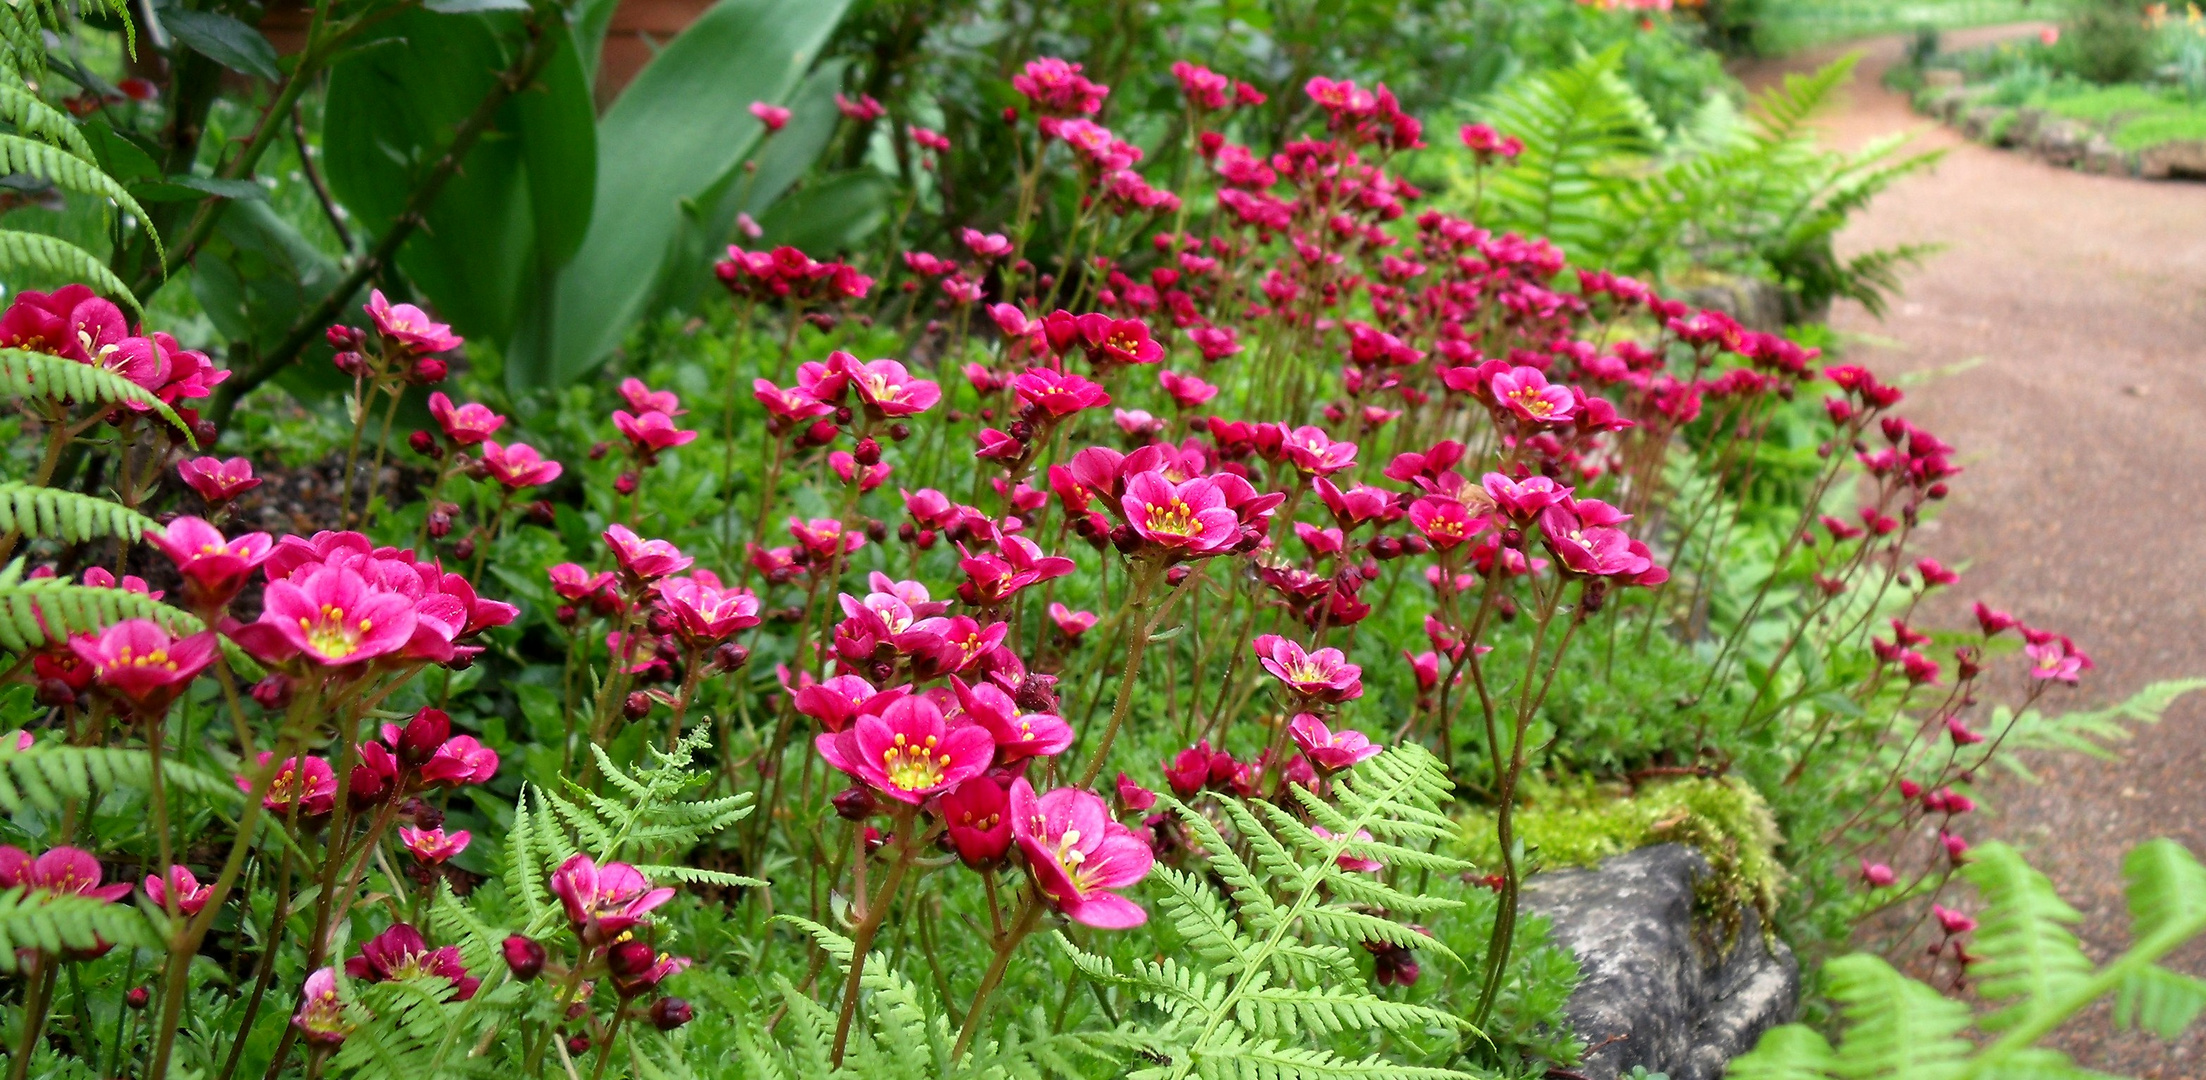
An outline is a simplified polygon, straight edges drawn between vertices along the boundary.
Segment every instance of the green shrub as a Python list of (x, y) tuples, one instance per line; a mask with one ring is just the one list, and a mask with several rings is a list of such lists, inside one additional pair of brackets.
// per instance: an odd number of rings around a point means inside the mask
[(2139, 81), (2149, 74), (2155, 37), (2138, 5), (2128, 0), (2098, 0), (2083, 9), (2068, 23), (2052, 53), (2063, 69), (2094, 83), (2109, 84)]

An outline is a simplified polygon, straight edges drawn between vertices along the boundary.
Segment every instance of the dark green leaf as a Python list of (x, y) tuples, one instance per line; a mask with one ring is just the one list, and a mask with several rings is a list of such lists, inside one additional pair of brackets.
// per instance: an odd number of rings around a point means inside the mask
[(830, 253), (855, 248), (886, 222), (895, 185), (889, 178), (871, 169), (832, 174), (789, 194), (762, 217), (760, 245), (792, 245), (808, 252)]
[(429, 0), (423, 6), (429, 11), (442, 14), (472, 14), (493, 11), (526, 11), (530, 7), (524, 0)]
[(160, 10), (161, 23), (179, 40), (196, 51), (232, 70), (274, 81), (280, 78), (275, 48), (263, 34), (233, 17), (213, 12), (184, 10), (172, 7)]

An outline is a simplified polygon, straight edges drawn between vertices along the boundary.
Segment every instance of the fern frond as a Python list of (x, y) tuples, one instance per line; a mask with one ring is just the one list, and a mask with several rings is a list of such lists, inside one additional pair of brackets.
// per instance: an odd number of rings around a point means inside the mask
[(136, 218), (154, 244), (157, 255), (165, 262), (161, 239), (142, 207), (119, 182), (110, 177), (88, 158), (80, 157), (63, 149), (19, 135), (0, 134), (0, 171), (34, 176), (64, 190), (109, 200)]
[(2038, 1019), (2040, 1010), (2052, 1007), (2056, 996), (2089, 978), (2092, 967), (2067, 927), (2080, 921), (2081, 915), (2058, 897), (2048, 877), (2030, 867), (2012, 847), (1995, 841), (1976, 848), (1963, 874), (1987, 901), (1973, 945), (1981, 959), (1973, 969), (1980, 993), (1990, 1001), (2012, 1003), (1981, 1018), (1979, 1025), (1993, 1032)]
[(1835, 959), (1825, 966), (1825, 980), (1847, 1023), (1843, 1049), (1849, 1065), (1848, 1076), (1945, 1076), (1937, 1067), (1962, 1060), (1972, 1047), (1960, 1034), (1972, 1022), (1968, 1007), (1904, 976), (1880, 958), (1858, 954)]
[[(28, 805), (50, 813), (59, 813), (71, 802), (89, 800), (95, 791), (141, 790), (151, 784), (151, 760), (147, 751), (114, 747), (82, 747), (44, 741), (18, 751), (11, 740), (0, 744), (0, 807), (13, 814)], [(243, 797), (234, 784), (182, 761), (169, 758), (162, 761), (162, 781), (172, 791), (187, 792), (234, 805)]]
[[(2190, 928), (2206, 922), (2206, 872), (2191, 853), (2173, 840), (2157, 839), (2135, 847), (2124, 859), (2123, 868), (2134, 939), (2143, 942), (2167, 936), (2182, 936)], [(2137, 1026), (2173, 1042), (2206, 1008), (2206, 981), (2149, 964), (2118, 987), (2114, 1018), (2118, 1027)]]
[(26, 272), (57, 281), (80, 281), (100, 294), (118, 299), (142, 317), (142, 308), (127, 284), (112, 272), (104, 262), (79, 246), (47, 234), (0, 229), (0, 269), (16, 274)]
[(137, 906), (82, 896), (42, 892), (28, 893), (19, 888), (0, 892), (0, 972), (14, 972), (18, 965), (17, 950), (34, 949), (53, 954), (65, 949), (88, 950), (100, 947), (102, 943), (125, 947), (161, 948), (162, 940)]
[[(0, 394), (104, 405), (137, 405), (157, 415), (191, 439), (189, 429), (171, 407), (148, 390), (109, 370), (57, 356), (14, 349), (0, 349)], [(6, 250), (0, 247), (0, 260), (5, 260)]]
[(679, 864), (637, 864), (637, 869), (652, 881), (662, 883), (670, 880), (729, 888), (764, 888), (767, 883), (759, 879), (731, 873)]
[(23, 85), (0, 82), (0, 119), (11, 123), (22, 133), (44, 139), (89, 161), (96, 156), (71, 117), (46, 103)]
[(129, 618), (145, 618), (159, 623), (173, 635), (195, 634), (205, 629), (203, 623), (188, 612), (161, 603), (142, 593), (120, 589), (88, 587), (57, 578), (8, 581), (0, 574), (0, 648), (20, 655), (78, 634), (92, 633)]
[(0, 531), (14, 531), (30, 538), (45, 538), (74, 543), (102, 537), (119, 537), (134, 542), (148, 532), (161, 528), (152, 518), (97, 496), (14, 481), (0, 483)]

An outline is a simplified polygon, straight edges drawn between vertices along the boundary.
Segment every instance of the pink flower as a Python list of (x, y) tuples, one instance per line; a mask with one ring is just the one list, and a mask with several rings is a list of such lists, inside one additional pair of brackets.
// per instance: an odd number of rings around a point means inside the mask
[(796, 711), (814, 720), (830, 733), (842, 731), (851, 720), (862, 713), (878, 714), (909, 691), (901, 687), (877, 693), (871, 683), (857, 675), (839, 675), (797, 690), (793, 702)]
[(764, 125), (766, 133), (770, 135), (781, 131), (788, 122), (792, 114), (788, 108), (772, 105), (762, 101), (754, 101), (748, 107), (748, 111)]
[(787, 521), (788, 529), (814, 559), (826, 560), (855, 551), (864, 546), (866, 539), (864, 533), (846, 530), (840, 520), (833, 518), (815, 518), (808, 521), (793, 517)]
[(1211, 400), (1218, 392), (1218, 388), (1193, 375), (1184, 375), (1160, 368), (1158, 374), (1159, 383), (1180, 408), (1195, 408)]
[(1326, 432), (1314, 426), (1305, 426), (1295, 430), (1288, 435), (1284, 445), (1288, 458), (1304, 472), (1320, 476), (1327, 476), (1353, 465), (1358, 447), (1352, 442), (1332, 440)]
[(1329, 647), (1307, 653), (1299, 644), (1278, 635), (1267, 634), (1256, 637), (1252, 645), (1264, 668), (1299, 695), (1326, 702), (1337, 703), (1357, 698), (1364, 692), (1360, 680), (1361, 667), (1347, 662), (1341, 650)]
[(817, 736), (816, 747), (827, 763), (899, 801), (916, 805), (935, 793), (949, 790), (986, 770), (994, 759), (995, 740), (987, 729), (976, 723), (947, 724), (940, 709), (926, 698), (904, 697), (890, 704), (880, 715), (862, 715), (845, 731)]
[(862, 95), (854, 102), (838, 92), (835, 96), (836, 107), (847, 118), (860, 123), (868, 123), (885, 114), (885, 107), (878, 101), (869, 95)]
[(503, 426), (506, 419), (480, 403), (470, 403), (454, 407), (449, 398), (441, 392), (434, 392), (429, 396), (428, 405), (431, 415), (454, 445), (465, 446), (481, 443)]
[[(333, 770), (327, 761), (319, 757), (310, 756), (303, 759), (296, 757), (285, 759), (264, 794), (263, 806), (266, 810), (286, 813), (295, 802), (306, 815), (323, 815), (334, 808), (335, 779)], [(234, 780), (242, 791), (251, 792), (252, 780), (240, 774)], [(258, 756), (258, 765), (265, 767), (273, 755), (263, 750)]]
[(1232, 548), (1239, 540), (1239, 516), (1226, 506), (1225, 496), (1211, 479), (1197, 476), (1175, 484), (1158, 471), (1145, 471), (1128, 478), (1120, 504), (1128, 523), (1143, 540), (1169, 551), (1195, 555), (1212, 554)]
[(632, 865), (616, 862), (599, 867), (588, 855), (579, 853), (568, 858), (550, 877), (550, 890), (560, 900), (573, 927), (586, 944), (601, 945), (611, 942), (646, 921), (645, 915), (675, 897), (674, 888), (655, 887)]
[(1052, 713), (1036, 712), (1022, 713), (1010, 695), (989, 681), (970, 686), (953, 674), (951, 682), (966, 718), (989, 731), (1004, 762), (1009, 763), (1027, 758), (1053, 756), (1064, 751), (1072, 743), (1073, 731), (1064, 719)]
[(578, 564), (562, 563), (549, 568), (548, 573), (554, 592), (564, 599), (577, 602), (591, 598), (614, 581), (614, 575), (610, 572), (600, 572), (594, 575)]
[(464, 851), (471, 841), (471, 834), (465, 830), (458, 830), (447, 834), (442, 828), (427, 830), (402, 825), (398, 830), (399, 841), (418, 859), (427, 864), (440, 864)]
[(1232, 82), (1224, 76), (1204, 67), (1183, 60), (1175, 62), (1171, 69), (1190, 105), (1198, 110), (1217, 111), (1227, 107)]
[(166, 910), (172, 890), (175, 896), (176, 910), (185, 917), (196, 916), (205, 906), (212, 893), (212, 885), (201, 885), (189, 869), (181, 865), (171, 865), (165, 882), (161, 876), (149, 875), (143, 881), (144, 890), (154, 906)]
[(1860, 863), (1861, 874), (1864, 881), (1873, 888), (1882, 888), (1892, 885), (1896, 880), (1896, 875), (1893, 869), (1888, 865), (1863, 859)]
[(503, 446), (493, 440), (486, 440), (482, 445), (482, 461), (492, 476), (509, 489), (514, 490), (550, 483), (562, 475), (563, 467), (559, 462), (544, 459), (538, 451), (528, 445), (519, 443)]
[(960, 599), (982, 606), (999, 604), (1020, 590), (1043, 581), (1065, 576), (1076, 568), (1069, 558), (1045, 555), (1037, 544), (1025, 537), (995, 532), (998, 555), (967, 556), (959, 561), (959, 567), (970, 579), (959, 588)]
[(709, 647), (759, 623), (757, 598), (746, 589), (723, 589), (691, 577), (660, 580), (656, 586), (660, 609), (672, 617), (675, 633), (693, 647)]
[(1117, 800), (1123, 813), (1140, 813), (1148, 811), (1155, 805), (1157, 794), (1153, 791), (1145, 788), (1131, 780), (1122, 770), (1117, 776), (1116, 785)]
[(470, 735), (454, 735), (445, 741), (422, 767), (421, 776), (425, 783), (446, 787), (486, 783), (495, 776), (500, 763), (499, 755)]
[(1229, 327), (1202, 326), (1192, 328), (1187, 331), (1189, 339), (1197, 348), (1206, 362), (1215, 362), (1239, 353), (1243, 349), (1238, 341), (1236, 331)]
[(270, 558), (274, 544), (267, 533), (247, 533), (233, 540), (225, 538), (221, 531), (202, 519), (187, 516), (176, 518), (161, 531), (148, 531), (145, 538), (173, 561), (184, 579), (184, 590), (194, 609), (206, 614), (226, 606), (243, 587), (252, 570)]
[(1916, 562), (1916, 569), (1921, 576), (1925, 590), (1933, 587), (1950, 585), (1958, 580), (1960, 574), (1947, 568), (1936, 559), (1926, 557)]
[(761, 378), (753, 380), (753, 396), (764, 405), (775, 418), (788, 422), (795, 422), (813, 419), (833, 413), (836, 406), (820, 400), (803, 390), (795, 388), (783, 389), (769, 380)]
[(1544, 476), (1534, 476), (1518, 481), (1499, 473), (1486, 473), (1482, 480), (1483, 487), (1502, 513), (1521, 523), (1530, 521), (1547, 508), (1567, 500), (1572, 490), (1556, 484), (1552, 479)]
[(1621, 530), (1594, 522), (1620, 520), (1622, 515), (1597, 514), (1590, 520), (1584, 515), (1594, 508), (1607, 512), (1607, 504), (1592, 500), (1581, 500), (1571, 505), (1556, 504), (1541, 512), (1539, 524), (1547, 545), (1570, 571), (1587, 575), (1633, 577), (1653, 568), (1643, 549), (1635, 551), (1632, 539)]
[(456, 945), (430, 949), (415, 927), (405, 923), (396, 923), (363, 944), (360, 955), (347, 959), (344, 966), (347, 977), (369, 982), (407, 980), (428, 976), (441, 978), (451, 983), (454, 991), (453, 1000), (463, 1001), (473, 997), (481, 982), (467, 974)]
[(1487, 522), (1485, 517), (1471, 514), (1462, 503), (1455, 500), (1428, 496), (1413, 503), (1409, 511), (1410, 522), (1437, 548), (1447, 551), (1485, 529)]
[(1069, 641), (1076, 641), (1097, 623), (1098, 618), (1094, 613), (1083, 610), (1074, 611), (1061, 602), (1052, 602), (1047, 610), (1050, 617), (1064, 637)]
[(220, 507), (244, 492), (260, 485), (264, 481), (254, 476), (251, 462), (243, 457), (234, 457), (225, 461), (209, 456), (182, 461), (177, 467), (180, 477), (211, 506)]
[(1984, 735), (1971, 729), (1959, 716), (1951, 716), (1944, 721), (1949, 736), (1957, 747), (1978, 744), (1984, 742)]
[(1289, 733), (1297, 746), (1315, 765), (1329, 773), (1345, 769), (1379, 754), (1383, 748), (1373, 743), (1362, 733), (1352, 730), (1331, 731), (1318, 715), (1301, 712), (1289, 723)]
[(379, 290), (373, 290), (368, 304), (364, 308), (379, 332), (389, 341), (399, 347), (416, 354), (428, 354), (446, 351), (460, 346), (465, 339), (451, 333), (449, 325), (435, 322), (420, 308), (411, 304), (390, 305)]
[(696, 561), (685, 554), (669, 541), (658, 539), (644, 540), (623, 524), (614, 523), (601, 534), (624, 575), (636, 583), (648, 583), (686, 569)]
[(1933, 914), (1943, 932), (1948, 936), (1967, 933), (1976, 929), (1978, 924), (1976, 920), (1962, 912), (1933, 904)]
[(68, 640), (69, 648), (77, 657), (92, 668), (99, 685), (128, 700), (149, 716), (160, 714), (215, 657), (216, 641), (211, 631), (176, 640), (158, 624), (146, 619), (128, 619), (107, 627), (96, 636), (82, 635)]
[(678, 395), (671, 391), (653, 391), (639, 379), (631, 377), (623, 380), (617, 389), (631, 409), (638, 413), (653, 411), (661, 412), (670, 417), (684, 416), (687, 411), (681, 408)]
[(1489, 383), (1490, 391), (1498, 404), (1525, 421), (1542, 424), (1558, 425), (1569, 421), (1576, 413), (1578, 405), (1575, 398), (1566, 387), (1550, 384), (1543, 373), (1532, 367), (1517, 367), (1510, 370), (1495, 373)]
[(953, 847), (965, 865), (977, 869), (992, 867), (1004, 857), (1013, 842), (1013, 831), (1008, 815), (1008, 801), (1004, 787), (993, 777), (982, 775), (960, 784), (957, 789), (941, 797), (938, 809)]
[(1011, 385), (1022, 403), (1039, 409), (1052, 418), (1060, 418), (1081, 410), (1110, 404), (1110, 397), (1100, 386), (1081, 377), (1044, 368), (1034, 368), (1014, 378)]
[(916, 125), (908, 125), (907, 130), (912, 140), (924, 148), (940, 153), (946, 153), (952, 148), (948, 138), (937, 131)]
[(302, 653), (327, 666), (356, 664), (398, 651), (412, 638), (416, 620), (413, 602), (403, 594), (371, 589), (361, 575), (347, 566), (324, 566), (303, 576), (269, 583), (259, 624), (271, 628), (291, 650)]
[(1990, 608), (1979, 600), (1974, 605), (1973, 610), (1984, 636), (1991, 637), (2003, 631), (2020, 625), (2020, 621), (2007, 613)]
[(883, 417), (898, 417), (914, 415), (928, 410), (940, 400), (941, 392), (937, 383), (913, 377), (901, 363), (889, 359), (861, 362), (846, 354), (836, 354), (842, 359), (841, 367), (869, 411)]
[(1147, 324), (1139, 319), (1113, 319), (1105, 314), (1091, 313), (1077, 316), (1075, 326), (1091, 362), (1098, 365), (1119, 364), (1151, 364), (1161, 362), (1164, 357), (1164, 347), (1151, 338)]
[(2025, 645), (2025, 652), (2032, 662), (2030, 677), (2034, 679), (2058, 681), (2072, 685), (2078, 683), (2082, 672), (2095, 666), (2088, 655), (2077, 649), (2069, 639), (2064, 637)]
[(1012, 77), (1013, 88), (1031, 101), (1037, 109), (1049, 114), (1061, 116), (1096, 113), (1111, 90), (1084, 77), (1081, 64), (1050, 57), (1041, 57), (1027, 63), (1023, 71)]
[(352, 1030), (352, 1024), (346, 1020), (344, 1006), (339, 996), (335, 967), (323, 967), (309, 975), (302, 988), (300, 1005), (291, 1021), (306, 1042), (324, 1050), (341, 1045)]
[(1148, 914), (1139, 905), (1111, 891), (1139, 883), (1155, 863), (1151, 849), (1128, 828), (1111, 819), (1103, 799), (1089, 791), (1062, 787), (1038, 797), (1024, 776), (1012, 781), (1009, 808), (1014, 837), (1026, 858), (1037, 889), (1073, 921), (1102, 929), (1126, 929), (1144, 924)]
[(964, 228), (959, 231), (960, 241), (978, 258), (989, 260), (997, 259), (1010, 254), (1013, 248), (1012, 242), (1002, 234), (984, 234), (972, 228)]
[(63, 846), (51, 849), (26, 863), (27, 855), (13, 848), (4, 849), (12, 854), (3, 861), (14, 865), (8, 875), (16, 879), (0, 883), (0, 887), (21, 885), (33, 891), (56, 895), (81, 896), (111, 903), (133, 892), (128, 882), (102, 886), (103, 871), (97, 859), (89, 853), (75, 847)]
[(641, 452), (648, 455), (687, 444), (699, 436), (696, 430), (681, 430), (667, 414), (654, 410), (635, 415), (623, 410), (617, 410), (612, 414), (616, 428)]

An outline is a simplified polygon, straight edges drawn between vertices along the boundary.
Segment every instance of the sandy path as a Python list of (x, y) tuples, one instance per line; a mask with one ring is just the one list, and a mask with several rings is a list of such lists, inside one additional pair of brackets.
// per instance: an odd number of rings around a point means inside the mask
[[(1950, 148), (1935, 172), (1905, 180), (1847, 229), (1842, 251), (1929, 240), (1946, 246), (1907, 278), (1906, 294), (1881, 324), (1856, 306), (1842, 305), (1832, 322), (1855, 340), (1847, 355), (1890, 377), (1968, 362), (1973, 366), (1912, 389), (1904, 413), (1960, 447), (1968, 470), (1927, 542), (1934, 555), (1969, 565), (1950, 609), (1976, 597), (2072, 635), (2100, 664), (2062, 705), (2100, 705), (2158, 679), (2206, 674), (2206, 186), (2091, 176), (2050, 167), (2023, 155), (1976, 146), (1918, 116), (1876, 79), (1900, 55), (1900, 38), (1851, 45), (1867, 54), (1845, 104), (1825, 121), (1829, 139), (1847, 149), (1894, 130), (1918, 130), (1917, 146)], [(2118, 856), (2136, 841), (2172, 835), (2206, 858), (2206, 693), (2190, 697), (2106, 762), (2067, 757), (2042, 763), (2045, 785), (1997, 784), (1990, 793), (1998, 808), (1977, 830), (2017, 843), (2087, 917), (2081, 933), (2096, 958), (2126, 943)], [(2206, 1034), (2198, 1026), (2176, 1047), (2113, 1030), (2104, 1009), (2064, 1029), (2058, 1040), (2086, 1066), (2150, 1078), (2206, 1078)], [(1833, 58), (1834, 50), (1743, 71), (1750, 85)], [(2014, 34), (2032, 27), (1949, 34), (1949, 47)], [(2206, 950), (2194, 946), (2175, 966), (2206, 975)]]

